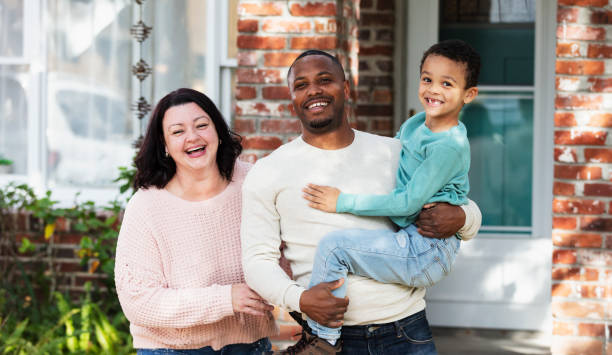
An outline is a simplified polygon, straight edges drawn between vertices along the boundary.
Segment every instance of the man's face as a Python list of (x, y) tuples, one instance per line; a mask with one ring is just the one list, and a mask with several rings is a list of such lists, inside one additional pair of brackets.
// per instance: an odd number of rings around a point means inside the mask
[(314, 134), (326, 133), (334, 130), (339, 127), (344, 117), (344, 105), (349, 96), (349, 89), (348, 82), (344, 80), (343, 73), (339, 67), (333, 63), (331, 59), (321, 55), (311, 55), (302, 58), (294, 64), (288, 79), (290, 92), (295, 110), (305, 130)]

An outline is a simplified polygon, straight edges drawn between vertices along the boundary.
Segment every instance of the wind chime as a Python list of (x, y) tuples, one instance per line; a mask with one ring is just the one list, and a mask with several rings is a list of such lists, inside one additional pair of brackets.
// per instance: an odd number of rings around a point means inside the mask
[(134, 143), (135, 148), (139, 148), (142, 142), (143, 136), (143, 119), (151, 110), (151, 105), (144, 96), (143, 81), (150, 75), (152, 75), (152, 69), (148, 63), (142, 58), (143, 52), (143, 43), (149, 36), (153, 28), (148, 26), (142, 21), (143, 13), (143, 4), (146, 0), (134, 0), (138, 7), (139, 17), (138, 22), (131, 27), (130, 32), (131, 36), (139, 43), (139, 59), (137, 63), (133, 65), (131, 70), (133, 75), (139, 80), (139, 97), (131, 106), (132, 111), (134, 111), (139, 123), (139, 137)]

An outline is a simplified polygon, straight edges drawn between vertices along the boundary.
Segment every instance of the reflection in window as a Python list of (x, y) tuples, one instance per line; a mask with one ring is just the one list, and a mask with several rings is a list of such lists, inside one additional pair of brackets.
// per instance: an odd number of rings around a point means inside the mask
[(28, 105), (26, 92), (23, 83), (26, 76), (27, 68), (21, 68), (13, 66), (0, 66), (0, 156), (11, 160), (13, 164), (4, 168), (3, 173), (22, 174), (27, 174), (27, 141)]
[(23, 26), (24, 14), (24, 1), (20, 0), (0, 0), (0, 57), (19, 57), (23, 56), (23, 48), (24, 30)]

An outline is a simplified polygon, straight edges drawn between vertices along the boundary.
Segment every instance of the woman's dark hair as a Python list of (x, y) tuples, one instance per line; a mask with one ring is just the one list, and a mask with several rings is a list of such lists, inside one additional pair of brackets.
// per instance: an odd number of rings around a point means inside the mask
[(221, 176), (231, 182), (235, 162), (242, 150), (241, 137), (235, 133), (231, 131), (216, 106), (204, 93), (188, 88), (182, 88), (171, 92), (160, 100), (153, 111), (147, 130), (138, 153), (135, 159), (135, 163), (137, 170), (134, 180), (134, 189), (151, 187), (164, 188), (176, 172), (175, 162), (166, 153), (162, 122), (166, 111), (172, 107), (194, 102), (209, 115), (214, 124), (220, 143), (217, 151), (216, 160)]

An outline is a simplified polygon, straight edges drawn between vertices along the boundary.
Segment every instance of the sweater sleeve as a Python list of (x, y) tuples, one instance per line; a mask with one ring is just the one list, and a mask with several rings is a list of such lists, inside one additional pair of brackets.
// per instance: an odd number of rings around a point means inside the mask
[(456, 150), (443, 145), (435, 146), (415, 171), (405, 186), (393, 190), (390, 194), (382, 195), (372, 195), (350, 194), (341, 193), (337, 201), (336, 212), (346, 212), (357, 215), (372, 216), (410, 216), (420, 211), (422, 207), (436, 193), (456, 175), (464, 169), (460, 153)]
[(464, 226), (457, 232), (463, 241), (467, 241), (473, 239), (477, 234), (481, 226), (482, 222), (482, 215), (480, 210), (476, 203), (472, 200), (468, 200), (468, 204), (461, 206), (465, 213), (466, 217)]
[(177, 289), (171, 288), (165, 280), (162, 264), (162, 258), (157, 244), (147, 224), (146, 207), (131, 200), (126, 209), (118, 240), (115, 264), (115, 280), (117, 292), (123, 311), (130, 322), (143, 327), (186, 328), (201, 324), (213, 323), (223, 318), (234, 314), (232, 304), (231, 285), (212, 285), (208, 287), (183, 288)]
[(276, 208), (276, 192), (274, 188), (274, 184), (269, 181), (261, 166), (255, 165), (245, 180), (243, 186), (243, 208), (241, 230), (241, 237), (244, 273), (247, 284), (266, 300), (274, 304), (293, 311), (299, 311), (299, 301), (304, 288), (290, 278), (279, 265), (281, 239), (280, 222), (280, 217)]

